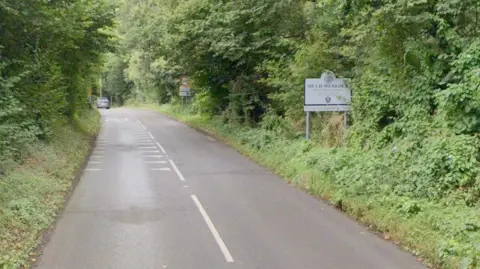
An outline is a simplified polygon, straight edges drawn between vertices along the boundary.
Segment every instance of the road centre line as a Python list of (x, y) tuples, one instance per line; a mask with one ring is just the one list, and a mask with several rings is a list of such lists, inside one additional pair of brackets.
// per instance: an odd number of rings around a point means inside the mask
[(228, 249), (225, 244), (215, 227), (212, 221), (198, 199), (196, 195), (191, 195), (191, 198), (196, 205), (212, 234), (218, 245), (224, 256), (226, 261), (230, 263), (234, 262), (233, 258), (229, 252)]
[(159, 142), (156, 142), (156, 144), (160, 149), (162, 152), (162, 153), (166, 154), (166, 152), (164, 148), (163, 148)]
[(175, 163), (174, 164), (173, 160), (169, 159), (169, 161), (174, 170), (181, 181), (186, 181), (182, 174), (179, 170)]

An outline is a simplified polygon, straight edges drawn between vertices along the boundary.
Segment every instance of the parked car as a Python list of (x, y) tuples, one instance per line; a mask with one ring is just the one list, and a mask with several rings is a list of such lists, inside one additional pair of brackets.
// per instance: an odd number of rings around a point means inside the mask
[(108, 98), (106, 97), (101, 97), (97, 99), (96, 105), (97, 109), (102, 108), (109, 109), (110, 107), (110, 102)]

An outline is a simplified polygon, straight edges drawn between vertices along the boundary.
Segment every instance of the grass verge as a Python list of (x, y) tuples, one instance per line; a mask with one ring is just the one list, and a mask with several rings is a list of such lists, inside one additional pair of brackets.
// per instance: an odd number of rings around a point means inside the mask
[(41, 242), (42, 232), (55, 222), (56, 214), (64, 207), (65, 197), (72, 191), (72, 178), (85, 160), (94, 139), (100, 128), (100, 115), (97, 110), (89, 110), (74, 119), (74, 125), (60, 124), (54, 128), (54, 136), (49, 144), (31, 144), (33, 153), (23, 163), (0, 178), (0, 269), (11, 269), (29, 266), (35, 259), (35, 247)]
[(480, 213), (479, 206), (466, 205), (463, 192), (453, 191), (448, 195), (439, 199), (431, 199), (427, 196), (420, 195), (412, 190), (401, 192), (397, 188), (409, 188), (412, 184), (405, 174), (409, 168), (399, 167), (391, 152), (377, 151), (356, 151), (345, 148), (325, 148), (299, 138), (286, 138), (260, 128), (255, 129), (224, 124), (219, 118), (212, 118), (183, 111), (176, 105), (137, 104), (132, 107), (158, 111), (196, 128), (207, 132), (230, 145), (287, 180), (292, 184), (314, 195), (330, 202), (334, 206), (348, 214), (385, 238), (394, 242), (406, 250), (416, 255), (427, 265), (433, 268), (458, 268), (467, 269), (480, 268)]

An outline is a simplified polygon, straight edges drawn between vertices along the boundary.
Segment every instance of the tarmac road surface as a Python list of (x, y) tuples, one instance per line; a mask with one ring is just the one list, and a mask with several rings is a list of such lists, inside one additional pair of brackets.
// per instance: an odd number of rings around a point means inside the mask
[(167, 117), (151, 111), (121, 108), (101, 111), (103, 126), (93, 153), (78, 185), (68, 203), (36, 267), (43, 269), (199, 269), (235, 268), (256, 269), (396, 269), (425, 268), (411, 255), (370, 233), (363, 227), (324, 203), (293, 187), (228, 146)]

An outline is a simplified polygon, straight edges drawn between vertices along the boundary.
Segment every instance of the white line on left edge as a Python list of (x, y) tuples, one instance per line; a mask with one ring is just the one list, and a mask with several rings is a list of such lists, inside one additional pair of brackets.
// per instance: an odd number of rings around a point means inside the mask
[(232, 263), (234, 262), (233, 258), (229, 252), (228, 249), (222, 239), (215, 227), (209, 216), (196, 196), (197, 195), (191, 195), (191, 197), (194, 203), (195, 203), (203, 218), (211, 232), (218, 245), (224, 256), (227, 262)]

